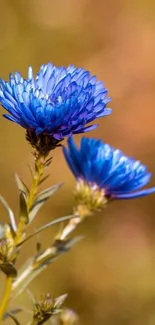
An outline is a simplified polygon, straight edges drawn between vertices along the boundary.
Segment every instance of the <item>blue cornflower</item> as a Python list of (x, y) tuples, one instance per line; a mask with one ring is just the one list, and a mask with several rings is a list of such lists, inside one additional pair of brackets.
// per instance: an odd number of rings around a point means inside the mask
[(76, 178), (80, 182), (84, 183), (88, 185), (93, 189), (100, 189), (104, 195), (104, 198), (123, 199), (129, 199), (148, 195), (155, 192), (155, 187), (149, 188), (150, 189), (138, 190), (147, 185), (151, 177), (151, 173), (148, 172), (147, 167), (141, 164), (140, 161), (137, 161), (124, 155), (119, 149), (115, 149), (108, 144), (104, 144), (101, 140), (85, 138), (82, 138), (79, 150), (77, 148), (72, 138), (68, 138), (68, 149), (64, 147), (63, 149), (64, 155), (69, 166)]
[(95, 76), (91, 77), (89, 71), (85, 71), (83, 68), (79, 69), (71, 65), (66, 68), (53, 66), (51, 62), (46, 65), (42, 65), (35, 79), (33, 75), (32, 67), (29, 67), (28, 72), (28, 78), (24, 79), (17, 71), (14, 76), (11, 73), (9, 83), (2, 80), (0, 82), (0, 101), (2, 105), (10, 114), (3, 115), (8, 119), (20, 125), (24, 128), (29, 131), (28, 136), (32, 136), (31, 132), (36, 136), (44, 134), (52, 136), (55, 140), (60, 141), (65, 137), (69, 137), (73, 134), (83, 133), (97, 128), (97, 124), (87, 126), (87, 124), (98, 118), (105, 116), (111, 113), (111, 109), (107, 109), (106, 106), (110, 99), (106, 97), (107, 95), (107, 91), (102, 82), (96, 80)]

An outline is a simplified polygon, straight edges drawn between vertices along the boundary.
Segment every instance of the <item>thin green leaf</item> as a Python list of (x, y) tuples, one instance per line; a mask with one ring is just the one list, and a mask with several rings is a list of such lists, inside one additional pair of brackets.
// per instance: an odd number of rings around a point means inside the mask
[(29, 190), (25, 183), (24, 183), (18, 175), (19, 174), (15, 173), (15, 180), (18, 188), (20, 192), (21, 192), (27, 197), (29, 194)]
[(35, 304), (36, 301), (33, 295), (29, 289), (26, 290), (26, 291), (28, 295), (28, 297), (32, 303), (33, 304)]
[[(14, 298), (21, 294), (28, 286), (42, 271), (46, 269), (48, 265), (49, 265), (57, 259), (68, 250), (82, 239), (83, 239), (83, 236), (78, 236), (71, 239), (65, 243), (63, 249), (60, 250), (60, 247), (54, 246), (50, 248), (48, 248), (45, 252), (40, 255), (41, 256), (45, 255), (45, 259), (43, 263), (39, 265), (39, 263), (37, 268), (34, 268), (34, 257), (32, 257), (28, 260), (24, 264), (18, 271), (18, 275), (14, 282), (13, 281), (12, 293), (12, 297)], [(37, 259), (39, 260), (39, 256)]]
[(0, 195), (0, 200), (6, 209), (9, 215), (11, 225), (13, 230), (16, 232), (17, 228), (14, 215), (13, 212), (4, 198)]
[(33, 266), (34, 258), (35, 257), (30, 257), (22, 266), (18, 271), (18, 275), (14, 282), (13, 281), (12, 292), (12, 297), (14, 298), (21, 294), (28, 286), (46, 267), (46, 265), (43, 266), (35, 270)]
[(45, 176), (44, 176), (39, 183), (40, 186), (50, 175), (51, 174), (49, 174)]
[(55, 299), (54, 304), (54, 308), (60, 308), (60, 307), (64, 302), (66, 299), (68, 295), (66, 294), (64, 294), (60, 296)]
[[(28, 166), (32, 179), (33, 177), (33, 172), (31, 167), (29, 163)], [(32, 152), (32, 154), (33, 154), (33, 153)]]
[(60, 183), (58, 184), (53, 186), (45, 190), (38, 194), (30, 210), (29, 215), (29, 222), (33, 222), (32, 221), (37, 213), (40, 209), (51, 196), (62, 186), (62, 183)]
[(52, 246), (47, 249), (41, 254), (38, 257), (37, 255), (34, 263), (36, 263), (41, 266), (46, 266), (50, 264), (56, 260), (59, 256), (69, 251), (72, 246), (73, 246), (82, 239), (83, 239), (83, 236), (77, 236), (75, 237), (70, 239), (66, 241), (59, 240), (59, 239), (54, 242)]
[(69, 250), (70, 249), (76, 244), (84, 238), (84, 236), (83, 235), (79, 235), (79, 236), (74, 237), (67, 241), (66, 246), (67, 249)]
[(78, 236), (71, 238), (67, 240), (64, 240), (56, 239), (52, 247), (55, 247), (57, 251), (57, 253), (64, 253), (71, 249), (72, 247), (73, 246), (81, 240), (83, 239), (83, 236), (81, 235), (79, 236)]
[(13, 309), (6, 312), (3, 317), (3, 320), (8, 319), (6, 318), (10, 317), (10, 313), (12, 315), (14, 315), (20, 312), (24, 311), (24, 309), (19, 307), (20, 308)]
[(46, 167), (47, 167), (51, 164), (53, 157), (49, 157), (51, 158), (47, 159), (44, 165)]
[(45, 201), (53, 195), (62, 185), (62, 183), (60, 183), (58, 184), (46, 189), (37, 195), (37, 196), (35, 200), (34, 205), (37, 204), (38, 204)]
[(23, 218), (26, 224), (30, 223), (29, 222), (29, 219), (28, 214), (27, 205), (24, 194), (21, 192), (20, 195), (20, 211), (19, 216), (21, 220)]
[(13, 313), (7, 312), (7, 315), (13, 320), (16, 325), (20, 325), (20, 324), (16, 317), (11, 314)]
[(77, 218), (77, 216), (72, 215), (68, 215), (70, 216), (67, 216), (55, 219), (36, 230), (33, 234), (30, 235), (21, 242), (21, 245), (27, 241), (31, 238), (32, 238), (38, 234), (42, 231), (54, 225), (59, 223), (64, 222), (73, 218)]

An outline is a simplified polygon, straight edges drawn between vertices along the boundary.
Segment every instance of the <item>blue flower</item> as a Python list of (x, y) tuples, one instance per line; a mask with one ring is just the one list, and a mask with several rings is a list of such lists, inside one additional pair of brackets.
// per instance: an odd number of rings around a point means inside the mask
[(147, 167), (141, 164), (140, 161), (137, 161), (124, 155), (119, 149), (115, 149), (109, 145), (104, 143), (100, 140), (94, 139), (82, 138), (79, 150), (77, 148), (72, 138), (68, 138), (68, 149), (64, 147), (63, 148), (64, 155), (69, 166), (71, 170), (75, 176), (77, 180), (82, 181), (89, 185), (93, 188), (97, 188), (102, 190), (106, 198), (123, 199), (127, 199), (144, 196), (155, 192), (155, 187), (147, 189), (140, 190), (143, 186), (147, 185), (151, 177), (151, 173), (148, 172)]
[(72, 64), (68, 68), (62, 67), (57, 67), (49, 63), (49, 64), (41, 66), (40, 70), (36, 76), (36, 78), (33, 77), (33, 72), (30, 66), (28, 70), (28, 79), (24, 79), (17, 71), (14, 76), (10, 74), (10, 81), (5, 83), (4, 79), (0, 81), (0, 101), (2, 105), (10, 114), (3, 115), (8, 119), (20, 125), (24, 128), (35, 133), (35, 135), (45, 134), (50, 136), (59, 141), (66, 137), (76, 134), (86, 132), (96, 128), (98, 124), (85, 126), (96, 119), (107, 115), (111, 113), (111, 109), (107, 109), (106, 106), (110, 99), (111, 98), (106, 98), (107, 92), (102, 82), (96, 80), (95, 76), (91, 77), (89, 72), (82, 69), (75, 68)]

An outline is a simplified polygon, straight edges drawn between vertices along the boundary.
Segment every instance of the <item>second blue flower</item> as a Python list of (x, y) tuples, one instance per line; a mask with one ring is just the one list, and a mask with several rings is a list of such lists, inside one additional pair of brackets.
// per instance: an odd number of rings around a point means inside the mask
[(63, 148), (64, 154), (69, 166), (79, 183), (80, 185), (82, 181), (82, 183), (88, 185), (92, 190), (95, 189), (101, 190), (103, 192), (103, 196), (107, 198), (120, 199), (129, 199), (148, 195), (155, 192), (155, 187), (150, 188), (146, 189), (141, 189), (149, 183), (151, 177), (151, 173), (149, 173), (146, 166), (142, 165), (140, 161), (137, 161), (132, 158), (128, 157), (122, 153), (119, 149), (115, 149), (108, 144), (104, 144), (101, 140), (85, 138), (82, 138), (79, 150), (71, 137), (68, 141), (69, 148)]

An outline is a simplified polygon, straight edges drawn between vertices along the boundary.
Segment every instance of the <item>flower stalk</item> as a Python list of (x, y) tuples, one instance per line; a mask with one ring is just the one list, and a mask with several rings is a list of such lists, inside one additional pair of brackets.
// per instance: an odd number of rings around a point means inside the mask
[[(27, 203), (27, 211), (29, 212), (33, 204), (34, 200), (36, 196), (38, 187), (43, 175), (45, 163), (45, 157), (39, 153), (35, 153), (35, 171), (33, 176), (32, 183), (27, 200), (26, 205)], [(6, 286), (4, 294), (2, 299), (2, 303), (0, 305), (0, 320), (2, 320), (7, 307), (8, 303), (9, 302), (12, 290), (12, 277), (8, 276), (6, 276)], [(16, 248), (23, 239), (23, 233), (25, 229), (26, 225), (26, 220), (24, 216), (20, 216), (20, 220), (17, 229), (12, 248), (15, 244)]]
[(2, 300), (2, 302), (0, 304), (0, 321), (2, 320), (8, 304), (10, 298), (12, 287), (12, 277), (7, 276), (6, 279), (6, 285)]
[(68, 236), (69, 235), (72, 233), (81, 222), (84, 219), (80, 216), (78, 216), (75, 218), (70, 220), (66, 226), (62, 231), (62, 232), (60, 236), (60, 240), (65, 240)]
[(17, 277), (13, 283), (12, 290), (12, 296), (10, 297), (14, 298), (22, 293), (28, 286), (42, 271), (46, 269), (48, 265), (52, 264), (58, 257), (67, 252), (80, 240), (83, 238), (80, 236), (76, 236), (73, 238), (64, 240), (60, 240), (60, 236), (54, 241), (53, 246), (49, 247), (40, 254), (35, 257), (31, 257), (21, 268)]
[(33, 176), (32, 183), (29, 194), (27, 201), (27, 206), (28, 212), (29, 212), (32, 206), (34, 199), (35, 199), (38, 187), (39, 184), (43, 175), (44, 169), (45, 159), (46, 158), (39, 153), (36, 153), (35, 156), (35, 172)]
[[(38, 187), (43, 175), (45, 163), (45, 156), (41, 155), (38, 151), (34, 154), (35, 158), (35, 171), (32, 179), (32, 183), (27, 200), (26, 204), (27, 206), (27, 212), (29, 213), (33, 204), (34, 200), (36, 196)], [(22, 239), (23, 233), (25, 229), (26, 225), (26, 219), (22, 216), (20, 216), (20, 221), (18, 225), (15, 241), (16, 245), (18, 246), (20, 243)]]

